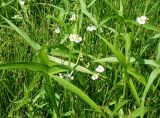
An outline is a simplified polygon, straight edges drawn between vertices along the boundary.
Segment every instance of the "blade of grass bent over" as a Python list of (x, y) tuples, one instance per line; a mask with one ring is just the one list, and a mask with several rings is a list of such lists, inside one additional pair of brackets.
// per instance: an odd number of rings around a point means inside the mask
[(30, 38), (27, 34), (20, 29), (12, 23), (12, 22), (0, 15), (14, 30), (21, 36), (23, 37), (26, 42), (36, 50), (39, 50), (41, 47), (39, 44), (32, 40)]

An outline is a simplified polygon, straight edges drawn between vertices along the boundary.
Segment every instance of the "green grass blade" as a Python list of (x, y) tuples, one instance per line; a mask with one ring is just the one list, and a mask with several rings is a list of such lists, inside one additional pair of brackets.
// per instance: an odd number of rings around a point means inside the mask
[(96, 1), (97, 0), (92, 0), (92, 2), (90, 2), (87, 6), (87, 8), (91, 7)]
[(145, 99), (149, 90), (151, 87), (153, 83), (156, 78), (160, 73), (160, 68), (157, 68), (153, 70), (150, 75), (147, 83), (145, 89), (143, 93), (141, 105), (141, 110), (142, 114), (141, 112), (141, 118), (143, 118), (144, 114), (144, 107)]
[(143, 27), (147, 29), (152, 30), (158, 32), (160, 32), (160, 29), (156, 27), (153, 25), (149, 24), (145, 24)]
[(97, 26), (98, 24), (97, 20), (87, 11), (86, 5), (84, 1), (82, 0), (80, 0), (80, 4), (83, 15), (84, 13), (93, 23), (93, 24)]
[(143, 75), (142, 75), (135, 70), (132, 66), (128, 66), (127, 71), (128, 73), (134, 77), (141, 83), (144, 85), (146, 85), (146, 81)]
[[(155, 67), (160, 67), (160, 63), (155, 61), (156, 60), (146, 59), (142, 59), (138, 58), (138, 59), (134, 57), (131, 57), (129, 62), (131, 63), (143, 65), (147, 65)], [(94, 59), (93, 63), (94, 62), (97, 62), (102, 63), (106, 62), (111, 63), (118, 63), (119, 62), (117, 58), (115, 57), (108, 57), (106, 58), (98, 59)]]
[(124, 55), (120, 52), (118, 48), (114, 47), (108, 40), (97, 34), (97, 36), (103, 40), (108, 47), (109, 45), (109, 47), (115, 55), (119, 61), (122, 65), (124, 67), (126, 67), (126, 59)]
[(47, 66), (43, 64), (32, 62), (13, 62), (15, 63), (10, 63), (0, 64), (0, 69), (20, 69), (18, 68), (25, 69), (29, 69), (29, 70), (41, 72), (48, 73), (48, 66)]
[(65, 88), (66, 88), (71, 91), (77, 95), (81, 98), (93, 108), (98, 112), (102, 112), (98, 105), (93, 101), (81, 90), (74, 85), (63, 79), (59, 77), (54, 75), (50, 75), (51, 77)]
[(30, 38), (27, 34), (16, 26), (10, 21), (2, 16), (1, 16), (14, 30), (21, 36), (22, 36), (25, 41), (36, 50), (39, 50), (41, 47), (39, 44), (32, 40)]
[(140, 98), (139, 97), (136, 89), (131, 78), (130, 78), (128, 82), (130, 88), (132, 92), (132, 93), (136, 100), (138, 105), (140, 106)]

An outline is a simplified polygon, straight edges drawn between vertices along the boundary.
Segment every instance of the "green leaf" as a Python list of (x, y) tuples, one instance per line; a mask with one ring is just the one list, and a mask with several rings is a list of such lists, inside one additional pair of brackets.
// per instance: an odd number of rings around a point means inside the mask
[(98, 112), (102, 112), (98, 105), (93, 101), (81, 90), (74, 85), (67, 81), (59, 77), (54, 75), (50, 75), (51, 77), (65, 88), (66, 88), (71, 91), (77, 95), (81, 98), (93, 108)]
[(140, 98), (139, 97), (136, 89), (131, 78), (130, 78), (128, 83), (132, 93), (136, 100), (136, 101), (140, 107)]
[[(148, 59), (143, 59), (132, 57), (131, 57), (129, 61), (131, 63), (138, 64), (147, 65), (155, 67), (160, 67), (160, 63), (154, 60)], [(92, 62), (97, 62), (102, 63), (106, 62), (111, 63), (119, 63), (118, 59), (115, 57), (106, 57), (108, 58), (96, 59), (92, 58), (95, 60)]]
[(20, 69), (18, 68), (25, 69), (29, 69), (29, 70), (41, 72), (48, 73), (48, 66), (47, 66), (43, 64), (32, 62), (13, 62), (15, 63), (10, 63), (0, 64), (0, 69), (18, 69), (16, 68)]
[(112, 45), (108, 40), (97, 34), (96, 35), (104, 41), (107, 46), (109, 46), (109, 47), (115, 55), (123, 67), (126, 67), (126, 59), (124, 55), (123, 55), (121, 51), (120, 53), (120, 50)]
[(76, 70), (77, 71), (83, 72), (84, 73), (93, 74), (93, 72), (92, 72), (86, 68), (79, 65), (77, 65), (74, 63), (67, 61), (64, 60), (56, 57), (50, 56), (49, 55), (49, 59), (54, 62), (58, 63), (62, 65), (64, 65), (68, 67)]
[(86, 5), (84, 1), (82, 0), (80, 0), (80, 4), (83, 15), (84, 14), (92, 21), (95, 26), (99, 25), (98, 24), (97, 20), (87, 11)]
[(51, 66), (57, 64), (55, 63), (50, 61), (48, 57), (47, 51), (48, 50), (44, 47), (40, 49), (38, 53), (38, 55), (40, 62), (46, 65)]

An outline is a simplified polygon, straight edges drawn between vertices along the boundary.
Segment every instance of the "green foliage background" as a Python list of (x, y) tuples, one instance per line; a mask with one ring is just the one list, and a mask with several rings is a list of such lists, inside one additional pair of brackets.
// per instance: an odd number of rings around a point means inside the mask
[[(1, 0), (0, 3), (0, 75), (0, 117), (43, 117), (64, 118), (62, 117), (76, 118), (126, 117), (128, 118), (141, 117), (155, 118), (159, 117), (160, 107), (160, 86), (159, 82), (160, 64), (160, 45), (159, 41), (160, 37), (160, 1), (156, 0), (67, 0), (30, 0), (26, 1), (24, 6), (19, 4), (19, 0)], [(92, 74), (95, 73), (95, 68), (99, 65), (103, 65), (106, 71), (99, 75), (99, 79), (94, 81), (91, 78)], [(79, 34), (84, 40), (78, 44), (70, 41), (68, 38), (71, 33)], [(136, 18), (143, 15), (147, 16), (149, 19), (145, 25), (140, 25), (136, 22)], [(72, 74), (74, 80), (67, 80), (59, 77), (59, 73)], [(96, 25), (97, 30), (92, 33), (85, 30), (90, 24)], [(70, 21), (69, 19), (74, 12), (77, 16), (76, 21)], [(13, 19), (14, 15), (20, 15), (24, 19)], [(54, 30), (59, 27), (61, 31), (60, 34), (56, 34)]]

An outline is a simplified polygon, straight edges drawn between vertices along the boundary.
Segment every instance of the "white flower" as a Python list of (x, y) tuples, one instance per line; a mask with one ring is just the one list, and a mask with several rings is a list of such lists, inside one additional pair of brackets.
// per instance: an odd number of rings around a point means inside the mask
[(104, 72), (104, 67), (101, 65), (100, 65), (95, 69), (97, 73), (98, 71), (100, 73)]
[(81, 37), (77, 35), (76, 40), (75, 38), (74, 42), (78, 43), (82, 41), (82, 37)]
[(65, 79), (68, 80), (74, 80), (74, 76), (71, 76), (71, 74), (64, 74)]
[(93, 80), (94, 80), (98, 79), (99, 75), (96, 73), (94, 73), (91, 78)]
[(13, 15), (15, 16), (11, 18), (16, 19), (21, 19), (19, 20), (23, 19), (23, 17), (19, 15)]
[(60, 28), (59, 27), (55, 29), (55, 33), (58, 33), (56, 34), (60, 33)]
[(74, 13), (69, 20), (74, 21), (76, 20), (76, 15)]
[(70, 34), (69, 38), (71, 42), (72, 41), (76, 41), (75, 40), (77, 37), (77, 35), (75, 34)]
[(149, 20), (146, 16), (143, 16), (139, 17), (135, 20), (140, 24), (141, 24), (141, 25), (146, 23), (147, 20)]
[(70, 34), (69, 39), (71, 40), (69, 41), (73, 41), (77, 43), (78, 43), (82, 41), (82, 37), (81, 37), (78, 35), (74, 34)]
[(95, 26), (91, 25), (87, 27), (86, 30), (91, 32), (96, 30), (97, 28)]
[(25, 3), (25, 1), (23, 0), (19, 0), (19, 4), (23, 6)]

